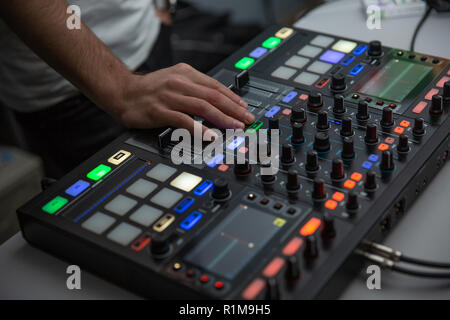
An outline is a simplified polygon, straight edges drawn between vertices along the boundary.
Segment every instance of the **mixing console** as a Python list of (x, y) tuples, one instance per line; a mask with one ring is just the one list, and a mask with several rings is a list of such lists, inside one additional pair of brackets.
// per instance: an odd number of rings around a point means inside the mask
[[(225, 154), (248, 156), (252, 149), (247, 140), (239, 136), (225, 139), (222, 152), (200, 163), (174, 165), (169, 154), (180, 145), (171, 141), (172, 129), (130, 132), (120, 137), (18, 210), (23, 235), (31, 244), (77, 264), (142, 295), (155, 298), (280, 299), (308, 299), (341, 289), (332, 283), (363, 239), (379, 241), (400, 218), (446, 161), (450, 147), (450, 65), (446, 59), (382, 46), (379, 41), (364, 42), (274, 25), (212, 70), (210, 74), (245, 99), (257, 120), (245, 130), (252, 133), (268, 129), (279, 129), (279, 143), (275, 145), (272, 139), (258, 141), (258, 150), (279, 148), (280, 170), (275, 174), (261, 174), (260, 167), (267, 166), (267, 161), (261, 157), (234, 165), (224, 163)], [(196, 147), (190, 154), (191, 160), (201, 156), (202, 147)]]

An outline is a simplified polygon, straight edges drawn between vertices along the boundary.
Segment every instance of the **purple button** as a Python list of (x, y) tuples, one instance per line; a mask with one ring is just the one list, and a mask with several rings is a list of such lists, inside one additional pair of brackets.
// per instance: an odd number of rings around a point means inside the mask
[(256, 47), (252, 52), (250, 52), (249, 56), (253, 58), (257, 59), (263, 56), (268, 50), (264, 48), (260, 47)]
[(327, 50), (327, 51), (323, 53), (320, 57), (320, 60), (331, 63), (335, 64), (337, 63), (344, 58), (345, 54), (344, 53), (331, 50)]

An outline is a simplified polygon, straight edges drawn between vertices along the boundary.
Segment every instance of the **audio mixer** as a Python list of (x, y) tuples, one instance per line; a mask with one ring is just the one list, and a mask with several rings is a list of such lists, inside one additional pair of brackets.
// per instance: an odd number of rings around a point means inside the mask
[[(312, 299), (341, 288), (335, 281), (363, 240), (379, 241), (405, 213), (424, 188), (446, 162), (450, 146), (450, 64), (446, 59), (384, 46), (378, 41), (364, 42), (290, 27), (272, 26), (213, 69), (209, 74), (243, 97), (257, 120), (245, 130), (252, 132), (279, 128), (279, 171), (275, 174), (261, 174), (260, 167), (268, 165), (263, 158), (231, 165), (223, 161), (224, 153), (245, 154), (250, 150), (247, 140), (237, 137), (223, 142), (223, 152), (201, 163), (175, 165), (169, 155), (178, 144), (170, 140), (173, 129), (130, 131), (105, 147), (18, 210), (23, 237), (30, 243), (146, 297), (157, 298), (246, 299)], [(258, 149), (267, 147), (274, 142), (258, 141)], [(190, 158), (196, 158), (203, 147), (193, 149)]]

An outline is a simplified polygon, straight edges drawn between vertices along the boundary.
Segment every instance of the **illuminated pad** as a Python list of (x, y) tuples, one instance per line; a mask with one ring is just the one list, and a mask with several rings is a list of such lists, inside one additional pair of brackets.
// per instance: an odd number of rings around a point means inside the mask
[(97, 234), (101, 234), (102, 233), (112, 225), (116, 220), (116, 219), (109, 216), (100, 212), (97, 212), (81, 224), (81, 227), (92, 232)]
[(291, 56), (285, 63), (286, 65), (292, 67), (299, 69), (303, 68), (310, 60), (310, 59), (298, 56)]
[(87, 174), (87, 176), (88, 178), (93, 180), (96, 181), (100, 180), (102, 178), (111, 171), (111, 167), (101, 164)]
[(164, 182), (170, 177), (178, 170), (174, 168), (161, 163), (159, 163), (154, 167), (145, 174), (149, 177), (159, 181)]
[(157, 184), (141, 178), (136, 181), (130, 186), (126, 189), (127, 192), (140, 198), (144, 198), (147, 196), (157, 188)]
[(301, 83), (299, 84), (311, 85), (316, 82), (319, 78), (319, 76), (315, 74), (307, 72), (301, 72), (294, 80), (294, 82)]
[(58, 196), (57, 196), (45, 205), (42, 208), (43, 211), (49, 213), (49, 214), (53, 214), (59, 210), (68, 203), (68, 200), (65, 198)]
[(351, 52), (357, 45), (355, 42), (346, 40), (338, 40), (332, 47), (332, 49), (335, 50), (342, 52), (347, 53)]
[(244, 70), (250, 67), (255, 61), (253, 58), (245, 57), (242, 58), (242, 59), (238, 61), (235, 65), (235, 67), (239, 69)]
[(189, 192), (196, 186), (201, 182), (202, 178), (198, 176), (191, 174), (187, 172), (184, 172), (179, 175), (172, 181), (171, 181), (170, 185), (176, 188), (184, 191)]
[(320, 56), (320, 60), (331, 63), (335, 64), (342, 60), (343, 59), (345, 55), (344, 53), (331, 50), (328, 50)]
[(275, 35), (275, 36), (281, 39), (285, 39), (290, 36), (293, 32), (293, 29), (285, 27), (282, 27)]
[(130, 216), (130, 220), (131, 220), (144, 226), (148, 227), (156, 221), (163, 213), (163, 211), (148, 205), (143, 205), (138, 209)]
[(292, 77), (297, 71), (297, 70), (290, 68), (282, 66), (281, 66), (271, 73), (271, 76), (274, 77), (287, 80), (288, 79)]
[(130, 157), (131, 153), (130, 152), (123, 150), (121, 150), (119, 151), (108, 159), (108, 162), (114, 164), (114, 165), (118, 165)]
[(326, 36), (321, 35), (317, 35), (310, 43), (313, 45), (316, 45), (322, 47), (326, 47), (330, 45), (334, 40), (334, 38)]
[(331, 69), (332, 65), (331, 64), (319, 61), (316, 61), (310, 65), (307, 69), (309, 71), (317, 73), (322, 74), (326, 72)]
[(116, 214), (120, 216), (123, 216), (137, 204), (137, 201), (123, 195), (119, 194), (105, 206), (105, 209)]
[(281, 39), (276, 37), (269, 37), (269, 38), (265, 40), (262, 44), (262, 47), (269, 49), (272, 49), (279, 45), (281, 43)]
[(165, 208), (169, 208), (171, 207), (181, 199), (183, 195), (180, 193), (167, 188), (164, 188), (161, 190), (155, 195), (150, 199), (150, 201), (160, 206)]
[(135, 239), (141, 232), (141, 229), (138, 228), (131, 225), (127, 223), (121, 223), (109, 233), (108, 232), (107, 238), (121, 245), (125, 246), (131, 243), (131, 241)]
[(297, 54), (304, 56), (313, 58), (317, 56), (322, 50), (321, 48), (309, 45), (305, 45), (304, 47), (297, 52)]

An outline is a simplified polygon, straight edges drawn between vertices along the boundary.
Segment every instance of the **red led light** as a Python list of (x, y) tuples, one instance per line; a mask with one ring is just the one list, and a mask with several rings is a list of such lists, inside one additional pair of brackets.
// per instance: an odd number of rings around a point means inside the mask
[(302, 236), (306, 236), (311, 235), (318, 229), (321, 223), (321, 220), (315, 217), (313, 217), (301, 228), (300, 233)]
[(287, 256), (291, 256), (295, 254), (303, 244), (303, 239), (302, 239), (298, 237), (294, 237), (286, 244), (282, 251), (283, 255)]
[(259, 278), (256, 278), (251, 282), (243, 292), (242, 294), (242, 298), (246, 300), (252, 300), (256, 298), (261, 292), (265, 287), (266, 283), (263, 279)]

